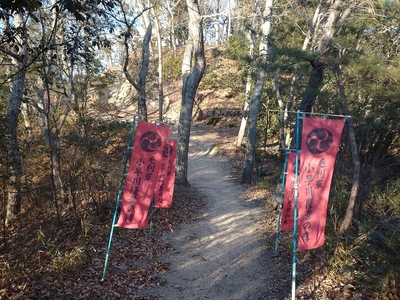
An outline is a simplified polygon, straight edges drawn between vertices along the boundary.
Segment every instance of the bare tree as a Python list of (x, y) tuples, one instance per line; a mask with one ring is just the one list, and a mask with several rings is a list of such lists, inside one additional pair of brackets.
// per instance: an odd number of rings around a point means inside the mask
[[(152, 24), (150, 20), (150, 11), (151, 7), (149, 1), (139, 1), (141, 12), (132, 19), (128, 16), (132, 15), (129, 11), (128, 7), (124, 0), (117, 0), (120, 10), (120, 14), (112, 16), (118, 24), (122, 26), (122, 31), (121, 35), (124, 52), (123, 71), (126, 78), (130, 84), (134, 87), (138, 94), (138, 103), (139, 117), (143, 120), (147, 120), (147, 106), (146, 102), (147, 96), (146, 85), (146, 81), (148, 73), (150, 56), (150, 45), (152, 33)], [(143, 21), (145, 33), (143, 39), (141, 59), (141, 67), (137, 79), (130, 72), (129, 68), (131, 61), (131, 43), (134, 33), (135, 28), (134, 26), (137, 20), (141, 16), (143, 17)]]
[[(245, 100), (243, 108), (243, 115), (237, 138), (235, 142), (235, 146), (240, 146), (242, 143), (245, 132), (247, 125), (248, 118), (248, 114), (250, 103), (250, 95), (252, 79), (251, 76), (251, 66), (249, 66), (247, 72), (246, 84), (245, 93)], [(252, 30), (247, 30), (247, 37), (249, 41), (249, 56), (252, 60), (254, 55), (255, 41), (254, 35)], [(253, 18), (253, 26), (254, 24), (254, 16)]]
[(189, 16), (189, 32), (188, 41), (185, 49), (182, 66), (182, 78), (183, 82), (182, 91), (182, 100), (181, 107), (178, 130), (179, 141), (178, 142), (178, 150), (176, 180), (182, 184), (187, 184), (188, 153), (189, 149), (189, 143), (193, 108), (194, 102), (198, 87), (205, 71), (206, 65), (203, 36), (202, 19), (199, 8), (198, 0), (187, 0), (187, 4)]
[(163, 80), (163, 57), (162, 44), (161, 27), (158, 18), (158, 16), (156, 15), (154, 7), (152, 7), (151, 12), (153, 16), (154, 22), (157, 41), (158, 57), (158, 89), (159, 111), (159, 123), (163, 123), (163, 109), (164, 101)]
[(26, 16), (20, 11), (16, 11), (9, 16), (13, 21), (12, 23), (6, 15), (4, 19), (5, 25), (5, 30), (12, 39), (9, 43), (9, 47), (0, 49), (3, 53), (10, 57), (12, 65), (12, 69), (11, 94), (7, 110), (6, 119), (6, 132), (5, 136), (8, 154), (9, 166), (8, 192), (6, 218), (5, 220), (6, 226), (11, 225), (12, 221), (16, 218), (20, 211), (21, 201), (21, 177), (23, 173), (22, 161), (18, 139), (18, 121), (21, 103), (25, 87), (26, 69), (29, 57), (28, 46), (28, 36), (26, 26)]
[[(60, 9), (56, 9), (57, 5), (56, 0), (52, 0), (52, 4), (49, 9), (48, 15), (43, 8), (39, 13), (39, 21), (41, 28), (41, 38), (40, 45), (42, 49), (49, 49), (39, 54), (40, 68), (38, 68), (38, 73), (36, 87), (36, 102), (32, 100), (30, 104), (37, 108), (39, 124), (42, 130), (45, 140), (49, 147), (50, 162), (53, 191), (53, 198), (57, 216), (60, 216), (60, 204), (66, 200), (64, 185), (61, 169), (61, 156), (60, 133), (64, 125), (70, 111), (71, 104), (74, 94), (73, 89), (74, 71), (74, 60), (66, 57), (59, 64), (55, 59), (60, 52), (60, 48), (57, 48), (57, 43), (62, 44), (66, 40), (64, 36), (65, 29), (62, 25), (63, 23)], [(65, 88), (58, 96), (50, 91), (54, 91), (53, 86), (62, 85), (55, 83), (54, 74), (68, 74), (68, 83), (63, 84), (64, 88), (71, 86), (68, 92)], [(57, 107), (61, 103), (65, 104), (65, 109), (62, 114), (61, 118), (54, 117)], [(52, 120), (60, 120), (59, 124), (52, 124)], [(76, 36), (81, 30), (77, 27)], [(73, 52), (69, 57), (74, 57)]]
[[(340, 225), (339, 232), (341, 233), (347, 230), (351, 224), (353, 218), (356, 199), (359, 190), (360, 182), (360, 161), (356, 141), (355, 132), (352, 119), (351, 118), (347, 120), (349, 131), (350, 147), (354, 166), (353, 177), (353, 182), (351, 190), (350, 195), (349, 201), (344, 219)], [(349, 109), (348, 109), (345, 91), (342, 75), (341, 69), (340, 65), (335, 64), (335, 68), (337, 76), (337, 83), (342, 104), (343, 110), (346, 115), (349, 115)]]
[(255, 154), (257, 123), (258, 113), (265, 83), (267, 74), (267, 70), (268, 40), (271, 30), (273, 0), (266, 0), (266, 2), (263, 19), (264, 21), (261, 29), (262, 35), (259, 48), (260, 61), (258, 67), (257, 78), (254, 89), (250, 106), (249, 120), (246, 149), (244, 168), (242, 174), (241, 183), (252, 184), (253, 165)]

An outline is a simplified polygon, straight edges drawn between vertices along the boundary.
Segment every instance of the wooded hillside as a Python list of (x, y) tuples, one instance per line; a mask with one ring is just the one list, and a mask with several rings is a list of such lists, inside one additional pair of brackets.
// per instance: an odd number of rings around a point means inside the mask
[[(24, 284), (35, 285), (41, 277), (60, 284), (65, 276), (102, 260), (96, 253), (94, 228), (103, 230), (100, 243), (104, 241), (115, 203), (130, 126), (134, 114), (150, 121), (179, 126), (179, 154), (177, 168), (181, 185), (186, 184), (187, 158), (191, 123), (200, 122), (236, 139), (236, 174), (241, 182), (272, 194), (276, 191), (282, 171), (284, 149), (290, 148), (294, 139), (295, 111), (341, 116), (348, 115), (336, 162), (329, 203), (326, 246), (312, 253), (324, 267), (322, 272), (327, 276), (338, 276), (365, 294), (367, 299), (398, 299), (400, 295), (400, 141), (399, 60), (400, 34), (398, 26), (400, 9), (398, 1), (227, 1), (127, 1), (119, 0), (83, 1), (4, 1), (0, 3), (0, 126), (0, 183), (2, 230), (0, 253), (1, 270), (0, 297), (11, 298), (17, 295), (36, 298), (39, 288), (24, 295)], [(177, 185), (181, 192), (176, 195), (182, 202), (180, 209), (193, 211), (198, 203), (183, 200), (189, 189)], [(272, 217), (276, 215), (276, 197), (268, 196), (266, 200)], [(137, 232), (138, 239), (148, 238), (147, 233)], [(341, 289), (339, 279), (332, 289)], [(165, 266), (151, 266), (159, 271)], [(165, 247), (154, 243), (154, 249)]]

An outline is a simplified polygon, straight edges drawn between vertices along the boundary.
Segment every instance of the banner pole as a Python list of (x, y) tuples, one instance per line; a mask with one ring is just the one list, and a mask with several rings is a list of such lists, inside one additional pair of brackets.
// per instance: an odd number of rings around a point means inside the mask
[(118, 192), (117, 199), (114, 212), (111, 228), (110, 233), (104, 265), (102, 277), (101, 281), (105, 280), (109, 257), (111, 249), (112, 239), (114, 231), (115, 226), (113, 225), (116, 223), (117, 213), (119, 208), (119, 204), (121, 200), (122, 190), (123, 192), (123, 187), (126, 175), (128, 160), (129, 162), (130, 154), (132, 149), (133, 133), (135, 128), (136, 120), (136, 114), (132, 122), (128, 143), (128, 146), (125, 153), (125, 157), (123, 171)]
[(297, 232), (298, 204), (298, 189), (299, 185), (298, 181), (299, 159), (299, 146), (300, 124), (300, 111), (298, 110), (296, 114), (296, 148), (295, 171), (295, 184), (294, 189), (295, 193), (294, 198), (294, 215), (293, 246), (293, 253), (292, 276), (292, 300), (295, 300), (296, 288), (296, 266), (297, 236)]
[(150, 208), (150, 216), (149, 233), (150, 237), (152, 237), (153, 231), (153, 214), (155, 209), (154, 208), (154, 196), (151, 201)]
[(275, 249), (274, 253), (277, 254), (278, 250), (279, 236), (280, 238), (281, 222), (282, 213), (283, 203), (283, 199), (285, 192), (285, 185), (287, 170), (288, 157), (289, 149), (285, 149), (285, 155), (283, 171), (281, 183), (280, 203), (279, 204), (278, 223), (278, 227), (276, 237)]

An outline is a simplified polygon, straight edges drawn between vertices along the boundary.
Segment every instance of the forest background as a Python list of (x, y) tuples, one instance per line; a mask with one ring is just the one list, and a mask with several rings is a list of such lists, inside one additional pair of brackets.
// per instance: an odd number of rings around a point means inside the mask
[[(265, 170), (262, 163), (267, 159), (282, 160), (282, 152), (276, 149), (289, 147), (295, 120), (290, 112), (297, 110), (326, 114), (349, 115), (338, 156), (330, 200), (327, 232), (331, 238), (324, 249), (314, 255), (323, 256), (326, 275), (341, 273), (352, 278), (352, 284), (377, 299), (399, 297), (400, 196), (399, 185), (399, 50), (400, 42), (399, 27), (400, 5), (398, 1), (165, 1), (161, 2), (109, 0), (87, 1), (5, 1), (0, 2), (1, 31), (0, 54), (2, 69), (0, 73), (1, 95), (0, 190), (2, 202), (3, 237), (1, 251), (2, 286), (7, 286), (21, 269), (25, 270), (30, 259), (39, 262), (50, 259), (58, 272), (87, 263), (87, 249), (81, 245), (63, 248), (59, 240), (36, 226), (34, 237), (25, 234), (33, 220), (51, 220), (52, 228), (65, 229), (62, 224), (66, 217), (74, 221), (75, 235), (82, 237), (89, 233), (88, 216), (78, 214), (88, 210), (102, 220), (110, 215), (121, 175), (118, 168), (123, 162), (123, 147), (133, 113), (147, 120), (179, 125), (178, 183), (186, 184), (187, 156), (192, 118), (237, 129), (237, 154), (244, 156), (241, 182), (274, 192), (282, 169)], [(32, 247), (22, 256), (12, 256), (19, 239)]]

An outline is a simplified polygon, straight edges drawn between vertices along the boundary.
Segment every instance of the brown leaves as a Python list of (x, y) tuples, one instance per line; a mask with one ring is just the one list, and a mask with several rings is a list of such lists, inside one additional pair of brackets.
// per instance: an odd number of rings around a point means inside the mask
[(177, 187), (175, 191), (174, 203), (171, 209), (159, 209), (154, 213), (152, 218), (153, 228), (151, 237), (149, 228), (141, 230), (129, 230), (115, 227), (105, 282), (101, 282), (112, 218), (111, 211), (108, 215), (109, 223), (100, 222), (94, 213), (89, 216), (86, 211), (76, 214), (66, 214), (58, 224), (54, 219), (32, 220), (25, 219), (13, 231), (8, 233), (7, 240), (8, 251), (3, 244), (0, 260), (1, 275), (0, 286), (0, 299), (135, 299), (136, 291), (163, 284), (158, 274), (165, 273), (169, 268), (158, 259), (170, 249), (170, 245), (159, 242), (157, 237), (186, 221), (201, 207), (201, 197), (189, 188)]

